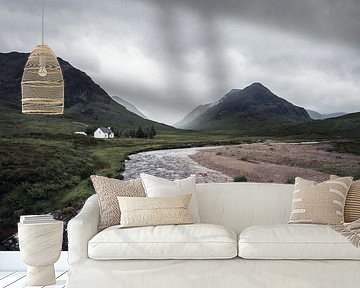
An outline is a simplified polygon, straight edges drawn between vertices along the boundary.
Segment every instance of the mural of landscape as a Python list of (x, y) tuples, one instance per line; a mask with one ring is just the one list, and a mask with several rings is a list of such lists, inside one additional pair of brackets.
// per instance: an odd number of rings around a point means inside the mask
[[(76, 215), (87, 198), (95, 192), (88, 176), (94, 174), (126, 180), (138, 177), (143, 172), (170, 179), (179, 179), (196, 173), (198, 182), (267, 182), (293, 184), (296, 177), (319, 181), (327, 180), (331, 174), (360, 178), (360, 36), (360, 5), (355, 1), (340, 1), (343, 5), (332, 5), (333, 1), (233, 1), (124, 0), (120, 1), (47, 1), (47, 42), (57, 54), (65, 82), (65, 115), (49, 116), (21, 114), (21, 78), (30, 51), (39, 41), (39, 1), (19, 0), (0, 2), (0, 23), (3, 30), (0, 42), (0, 250), (16, 250), (16, 226), (20, 215), (50, 213), (56, 218), (67, 221)], [(114, 134), (112, 139), (95, 138), (94, 133), (99, 127)], [(11, 24), (15, 12), (19, 20), (15, 26)], [(97, 19), (89, 19), (89, 15), (98, 15)]]

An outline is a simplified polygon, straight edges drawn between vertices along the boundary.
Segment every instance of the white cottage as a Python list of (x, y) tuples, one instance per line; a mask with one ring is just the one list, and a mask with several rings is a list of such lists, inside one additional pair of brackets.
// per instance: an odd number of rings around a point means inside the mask
[(114, 133), (110, 128), (110, 127), (107, 128), (101, 127), (94, 132), (94, 138), (101, 138), (103, 139), (114, 138)]

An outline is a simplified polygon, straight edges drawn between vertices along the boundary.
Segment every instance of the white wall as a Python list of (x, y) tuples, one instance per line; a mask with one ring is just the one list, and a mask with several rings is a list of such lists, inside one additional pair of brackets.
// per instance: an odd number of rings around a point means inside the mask
[(94, 138), (107, 138), (107, 135), (103, 133), (100, 129), (97, 129), (94, 133)]

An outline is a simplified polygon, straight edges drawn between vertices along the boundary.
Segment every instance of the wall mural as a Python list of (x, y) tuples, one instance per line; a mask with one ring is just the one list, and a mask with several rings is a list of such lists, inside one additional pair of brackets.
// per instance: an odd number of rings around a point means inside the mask
[(21, 215), (49, 214), (66, 222), (76, 215), (85, 201), (94, 191), (89, 175), (95, 174), (124, 180), (136, 178), (143, 172), (170, 179), (180, 179), (195, 173), (197, 182), (264, 182), (293, 184), (296, 177), (319, 181), (327, 180), (332, 175), (360, 177), (360, 72), (358, 32), (360, 28), (358, 3), (346, 0), (342, 6), (331, 5), (328, 1), (234, 1), (143, 0), (101, 1), (46, 1), (46, 41), (57, 55), (64, 83), (64, 115), (36, 115), (22, 114), (22, 100), (21, 79), (31, 50), (41, 39), (41, 1), (2, 1), (0, 8), (2, 33), (0, 45), (0, 250), (17, 250), (17, 224)]

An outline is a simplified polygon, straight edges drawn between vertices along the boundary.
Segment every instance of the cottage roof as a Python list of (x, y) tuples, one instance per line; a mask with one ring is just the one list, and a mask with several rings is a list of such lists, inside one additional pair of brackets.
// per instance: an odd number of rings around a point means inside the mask
[(104, 133), (113, 133), (113, 132), (110, 128), (100, 127), (99, 129)]

